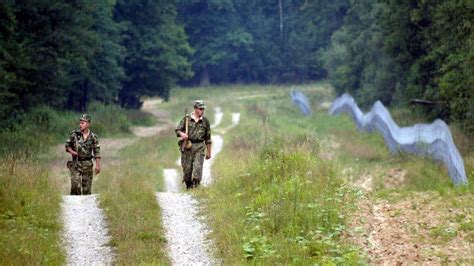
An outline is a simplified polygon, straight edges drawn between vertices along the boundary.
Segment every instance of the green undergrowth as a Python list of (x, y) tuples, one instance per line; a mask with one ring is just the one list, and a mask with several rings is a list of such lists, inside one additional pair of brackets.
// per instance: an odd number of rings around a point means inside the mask
[[(244, 95), (268, 95), (268, 97), (247, 98), (224, 105), (224, 119), (230, 119), (229, 112), (241, 112), (241, 122), (237, 127), (226, 133), (224, 148), (213, 165), (214, 184), (209, 188), (198, 190), (197, 195), (203, 198), (218, 250), (216, 255), (223, 259), (225, 264), (363, 264), (358, 250), (342, 239), (341, 234), (345, 231), (347, 219), (354, 207), (358, 194), (347, 185), (343, 179), (339, 177), (337, 163), (320, 158), (320, 140), (315, 129), (320, 119), (324, 120), (326, 115), (316, 115), (310, 118), (303, 117), (297, 108), (291, 104), (288, 88), (275, 87), (274, 91), (256, 88), (242, 93)], [(318, 89), (307, 86), (307, 90), (317, 93)], [(217, 99), (213, 99), (218, 105), (223, 104)], [(325, 102), (325, 97), (321, 96), (321, 102)], [(238, 99), (239, 95), (230, 97)]]
[[(58, 111), (43, 105), (21, 115), (17, 115), (16, 119), (11, 121), (0, 130), (0, 156), (20, 154), (34, 155), (39, 152), (43, 152), (49, 149), (50, 146), (64, 141), (72, 130), (78, 128), (78, 119), (81, 113)], [(144, 113), (137, 110), (127, 110), (114, 105), (105, 105), (98, 103), (92, 103), (89, 107), (87, 111), (92, 117), (91, 130), (101, 137), (122, 136), (130, 135), (129, 127), (139, 125), (151, 125), (155, 123), (155, 119), (149, 114)]]
[(332, 163), (320, 159), (317, 152), (309, 138), (269, 139), (267, 144), (258, 149), (253, 155), (247, 155), (244, 148), (239, 150), (237, 146), (245, 146), (242, 139), (237, 137), (229, 145), (234, 148), (231, 154), (224, 154), (215, 167), (216, 181), (211, 189), (201, 191), (206, 200), (214, 235), (220, 252), (226, 263), (289, 264), (309, 264), (320, 263), (357, 264), (362, 263), (357, 250), (341, 240), (341, 233), (345, 231), (347, 218), (353, 208), (357, 193), (345, 184), (338, 176)]
[(121, 150), (117, 161), (109, 162), (109, 166), (104, 168), (100, 174), (94, 188), (94, 192), (100, 194), (100, 204), (106, 215), (109, 229), (112, 239), (110, 244), (117, 250), (116, 263), (125, 265), (138, 264), (168, 264), (169, 260), (167, 256), (165, 247), (166, 241), (161, 222), (161, 213), (154, 194), (162, 189), (163, 183), (163, 168), (167, 165), (174, 167), (175, 160), (178, 156), (178, 151), (174, 136), (169, 129), (169, 132), (161, 136), (140, 139), (135, 143)]
[(44, 265), (60, 265), (64, 263), (65, 258), (59, 242), (61, 229), (60, 206), (61, 196), (56, 186), (48, 177), (48, 170), (38, 161), (32, 161), (31, 157), (18, 155), (14, 157), (3, 157), (0, 163), (0, 244), (0, 265), (29, 265), (33, 264)]
[[(430, 159), (404, 154), (390, 154), (381, 135), (376, 132), (368, 133), (359, 131), (348, 114), (332, 116), (327, 113), (327, 103), (332, 101), (334, 97), (329, 84), (301, 85), (299, 89), (310, 99), (314, 111), (310, 117), (304, 117), (291, 101), (288, 86), (244, 86), (236, 88), (211, 87), (213, 97), (208, 106), (222, 106), (225, 113), (224, 119), (230, 120), (230, 112), (241, 112), (241, 123), (225, 135), (224, 148), (213, 165), (213, 175), (215, 182), (210, 188), (200, 190), (198, 194), (205, 199), (208, 214), (217, 242), (219, 256), (227, 263), (288, 264), (323, 264), (332, 262), (343, 264), (357, 264), (361, 261), (356, 250), (337, 237), (330, 238), (329, 245), (336, 245), (337, 249), (314, 248), (324, 236), (335, 234), (333, 228), (345, 226), (345, 219), (330, 221), (335, 227), (323, 225), (327, 230), (320, 233), (321, 220), (315, 219), (308, 210), (313, 203), (306, 200), (336, 199), (335, 187), (347, 188), (346, 195), (351, 195), (350, 200), (341, 202), (338, 206), (327, 205), (315, 209), (326, 212), (331, 209), (348, 217), (357, 200), (351, 187), (356, 189), (356, 183), (365, 178), (372, 178), (373, 193), (366, 195), (371, 199), (381, 197), (395, 201), (411, 197), (415, 192), (434, 192), (455, 208), (459, 207), (456, 198), (460, 196), (472, 203), (472, 186), (454, 187), (443, 164)], [(469, 182), (473, 182), (473, 154), (471, 141), (457, 130), (455, 125), (451, 125), (456, 144), (462, 153)], [(406, 118), (408, 111), (395, 109), (394, 114), (400, 126), (423, 121), (415, 114)], [(313, 176), (309, 177), (285, 166), (289, 156), (302, 164), (297, 167), (313, 170)], [(202, 87), (193, 92), (186, 90), (177, 90), (174, 94), (188, 101), (205, 94)], [(314, 184), (296, 185), (303, 184), (304, 180), (309, 180), (316, 184), (325, 181), (328, 187), (320, 187)], [(291, 205), (291, 197), (298, 189), (297, 204)], [(287, 170), (280, 176), (266, 177), (267, 173), (281, 172)], [(271, 148), (283, 153), (273, 157)], [(270, 156), (271, 160), (264, 160), (265, 156)], [(326, 182), (328, 177), (334, 182)], [(314, 233), (321, 234), (319, 239)]]
[(137, 126), (151, 126), (156, 124), (156, 119), (151, 114), (132, 109), (125, 109), (115, 105), (104, 105), (100, 103), (94, 103), (89, 106), (88, 112), (92, 115), (93, 120), (91, 126), (92, 130), (100, 136), (113, 137), (130, 135), (130, 127)]

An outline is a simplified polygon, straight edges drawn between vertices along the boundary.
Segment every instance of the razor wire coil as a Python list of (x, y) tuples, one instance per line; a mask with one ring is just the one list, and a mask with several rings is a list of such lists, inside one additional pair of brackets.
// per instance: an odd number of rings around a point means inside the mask
[(358, 129), (362, 131), (372, 132), (376, 130), (382, 135), (391, 153), (405, 152), (424, 157), (430, 157), (436, 160), (444, 163), (452, 180), (455, 185), (467, 185), (467, 180), (463, 160), (459, 152), (454, 143), (451, 132), (447, 124), (443, 120), (437, 119), (432, 124), (416, 124), (410, 127), (399, 127), (383, 104), (379, 100), (374, 104), (370, 112), (365, 114), (360, 110), (355, 101), (349, 94), (345, 93), (334, 101), (329, 110), (329, 114), (334, 115), (345, 113), (349, 113), (352, 117)]

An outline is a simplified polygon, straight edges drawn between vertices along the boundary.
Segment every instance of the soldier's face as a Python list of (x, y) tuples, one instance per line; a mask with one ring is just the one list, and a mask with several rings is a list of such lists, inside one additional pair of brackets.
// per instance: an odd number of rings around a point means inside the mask
[(201, 117), (203, 115), (204, 111), (204, 109), (202, 108), (195, 108), (195, 114), (199, 117)]
[(89, 128), (89, 123), (86, 121), (80, 120), (79, 125), (81, 131), (85, 130)]

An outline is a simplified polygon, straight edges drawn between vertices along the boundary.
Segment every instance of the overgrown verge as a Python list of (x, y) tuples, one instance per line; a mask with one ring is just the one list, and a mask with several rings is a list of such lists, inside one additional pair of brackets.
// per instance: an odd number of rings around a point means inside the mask
[(25, 265), (36, 264), (59, 265), (64, 263), (65, 258), (59, 243), (61, 226), (60, 207), (61, 196), (55, 185), (48, 177), (48, 171), (39, 161), (31, 161), (29, 157), (18, 156), (3, 158), (0, 164), (0, 244), (0, 265)]
[[(472, 245), (472, 234), (470, 230), (472, 222), (472, 208), (466, 207), (472, 205), (473, 186), (458, 188), (454, 187), (444, 166), (428, 159), (406, 154), (394, 155), (390, 154), (380, 135), (359, 132), (349, 116), (329, 116), (322, 106), (332, 95), (319, 86), (302, 88), (318, 112), (314, 112), (311, 117), (305, 118), (300, 114), (297, 108), (289, 103), (288, 89), (280, 88), (262, 88), (249, 86), (240, 91), (232, 91), (227, 94), (234, 94), (230, 110), (228, 105), (224, 105), (227, 112), (235, 108), (249, 111), (244, 114), (238, 127), (226, 134), (224, 149), (213, 167), (213, 173), (216, 183), (208, 189), (203, 190), (202, 198), (207, 199), (209, 216), (217, 241), (217, 245), (221, 256), (231, 263), (264, 263), (271, 262), (296, 263), (281, 255), (282, 251), (272, 244), (275, 239), (263, 238), (261, 233), (252, 231), (251, 225), (244, 226), (252, 216), (252, 212), (258, 216), (263, 215), (259, 220), (272, 220), (274, 214), (265, 209), (263, 205), (250, 205), (253, 209), (246, 210), (241, 206), (261, 198), (262, 188), (269, 189), (254, 181), (260, 179), (252, 172), (242, 170), (247, 168), (252, 169), (263, 162), (251, 153), (261, 153), (262, 145), (267, 144), (275, 136), (284, 136), (286, 145), (294, 145), (304, 141), (306, 137), (312, 138), (308, 143), (321, 148), (318, 154), (325, 160), (332, 160), (338, 169), (338, 174), (350, 185), (364, 190), (368, 187), (373, 193), (367, 193), (364, 198), (357, 203), (362, 210), (361, 204), (368, 204), (380, 212), (376, 218), (387, 216), (387, 221), (395, 220), (393, 224), (400, 225), (401, 230), (397, 231), (394, 225), (383, 230), (391, 230), (393, 239), (389, 239), (387, 243), (406, 239), (406, 247), (418, 243), (418, 251), (426, 252), (420, 248), (420, 243), (436, 250), (449, 250), (465, 245), (446, 260), (443, 254), (432, 253), (427, 259), (446, 261), (463, 261), (462, 253), (468, 250), (467, 245)], [(452, 124), (454, 139), (463, 156), (467, 175), (470, 183), (474, 182), (472, 142)], [(396, 115), (399, 125), (410, 125), (415, 122), (424, 122), (409, 110), (392, 110)], [(349, 230), (344, 230), (347, 235), (366, 226), (359, 224)], [(289, 212), (277, 202), (270, 205), (284, 213)], [(366, 220), (374, 216), (370, 211), (361, 215), (359, 219)], [(448, 241), (438, 244), (440, 236), (449, 235)], [(387, 253), (403, 246), (386, 246)], [(359, 235), (360, 240), (364, 241), (368, 235)], [(417, 213), (409, 217), (399, 213)], [(248, 188), (241, 186), (240, 182), (250, 184)], [(378, 230), (376, 225), (368, 224), (371, 229)], [(418, 223), (428, 217), (429, 223)], [(246, 255), (252, 259), (246, 261), (242, 258)], [(239, 198), (239, 194), (245, 198), (246, 202)], [(344, 237), (343, 242), (352, 240)], [(421, 211), (430, 208), (429, 213)], [(259, 191), (248, 193), (255, 188)], [(416, 254), (413, 250), (406, 254)], [(365, 254), (371, 262), (370, 254)], [(388, 207), (379, 203), (384, 201)], [(239, 237), (247, 235), (246, 239)]]
[(156, 202), (155, 192), (161, 189), (163, 182), (163, 167), (167, 165), (173, 168), (174, 162), (178, 157), (177, 148), (174, 136), (170, 136), (172, 130), (168, 130), (169, 134), (162, 136), (142, 139), (120, 151), (119, 160), (110, 162), (110, 165), (104, 170), (95, 184), (95, 191), (100, 194), (100, 205), (104, 209), (112, 239), (111, 244), (117, 251), (116, 263), (125, 265), (143, 263), (147, 264), (160, 263), (170, 263), (166, 253), (164, 232), (162, 226), (160, 209)]
[[(0, 132), (0, 156), (7, 154), (17, 154), (19, 151), (21, 154), (34, 155), (41, 151), (47, 151), (51, 145), (64, 142), (71, 130), (78, 128), (78, 121), (79, 113), (58, 111), (48, 107), (44, 106), (38, 107), (27, 113), (21, 115), (17, 115), (15, 121), (10, 121)], [(135, 110), (128, 110), (112, 105), (105, 105), (98, 103), (94, 103), (89, 106), (88, 112), (92, 115), (93, 120), (91, 126), (92, 130), (101, 137), (108, 136), (117, 136), (130, 134), (128, 129), (132, 126), (141, 125), (151, 125), (156, 121), (151, 115)]]
[[(235, 149), (229, 154), (222, 156), (214, 171), (218, 176), (213, 187), (202, 192), (206, 200), (217, 246), (226, 263), (291, 264), (335, 263), (354, 264), (362, 263), (357, 250), (342, 241), (340, 235), (345, 230), (347, 217), (354, 205), (354, 201), (357, 194), (352, 190), (337, 176), (334, 165), (328, 161), (321, 160), (314, 146), (314, 139), (304, 137), (286, 138), (285, 142), (271, 140), (252, 156), (243, 149)], [(242, 139), (236, 138), (230, 145), (244, 146)]]

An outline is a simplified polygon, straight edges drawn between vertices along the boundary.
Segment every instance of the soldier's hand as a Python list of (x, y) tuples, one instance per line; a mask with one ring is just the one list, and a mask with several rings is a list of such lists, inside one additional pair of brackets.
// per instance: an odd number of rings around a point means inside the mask
[(100, 173), (100, 166), (96, 166), (95, 171), (95, 173), (96, 175)]
[(188, 139), (188, 135), (186, 133), (182, 132), (180, 132), (181, 140), (187, 140)]
[(211, 158), (211, 154), (209, 153), (207, 153), (205, 158), (208, 160)]

